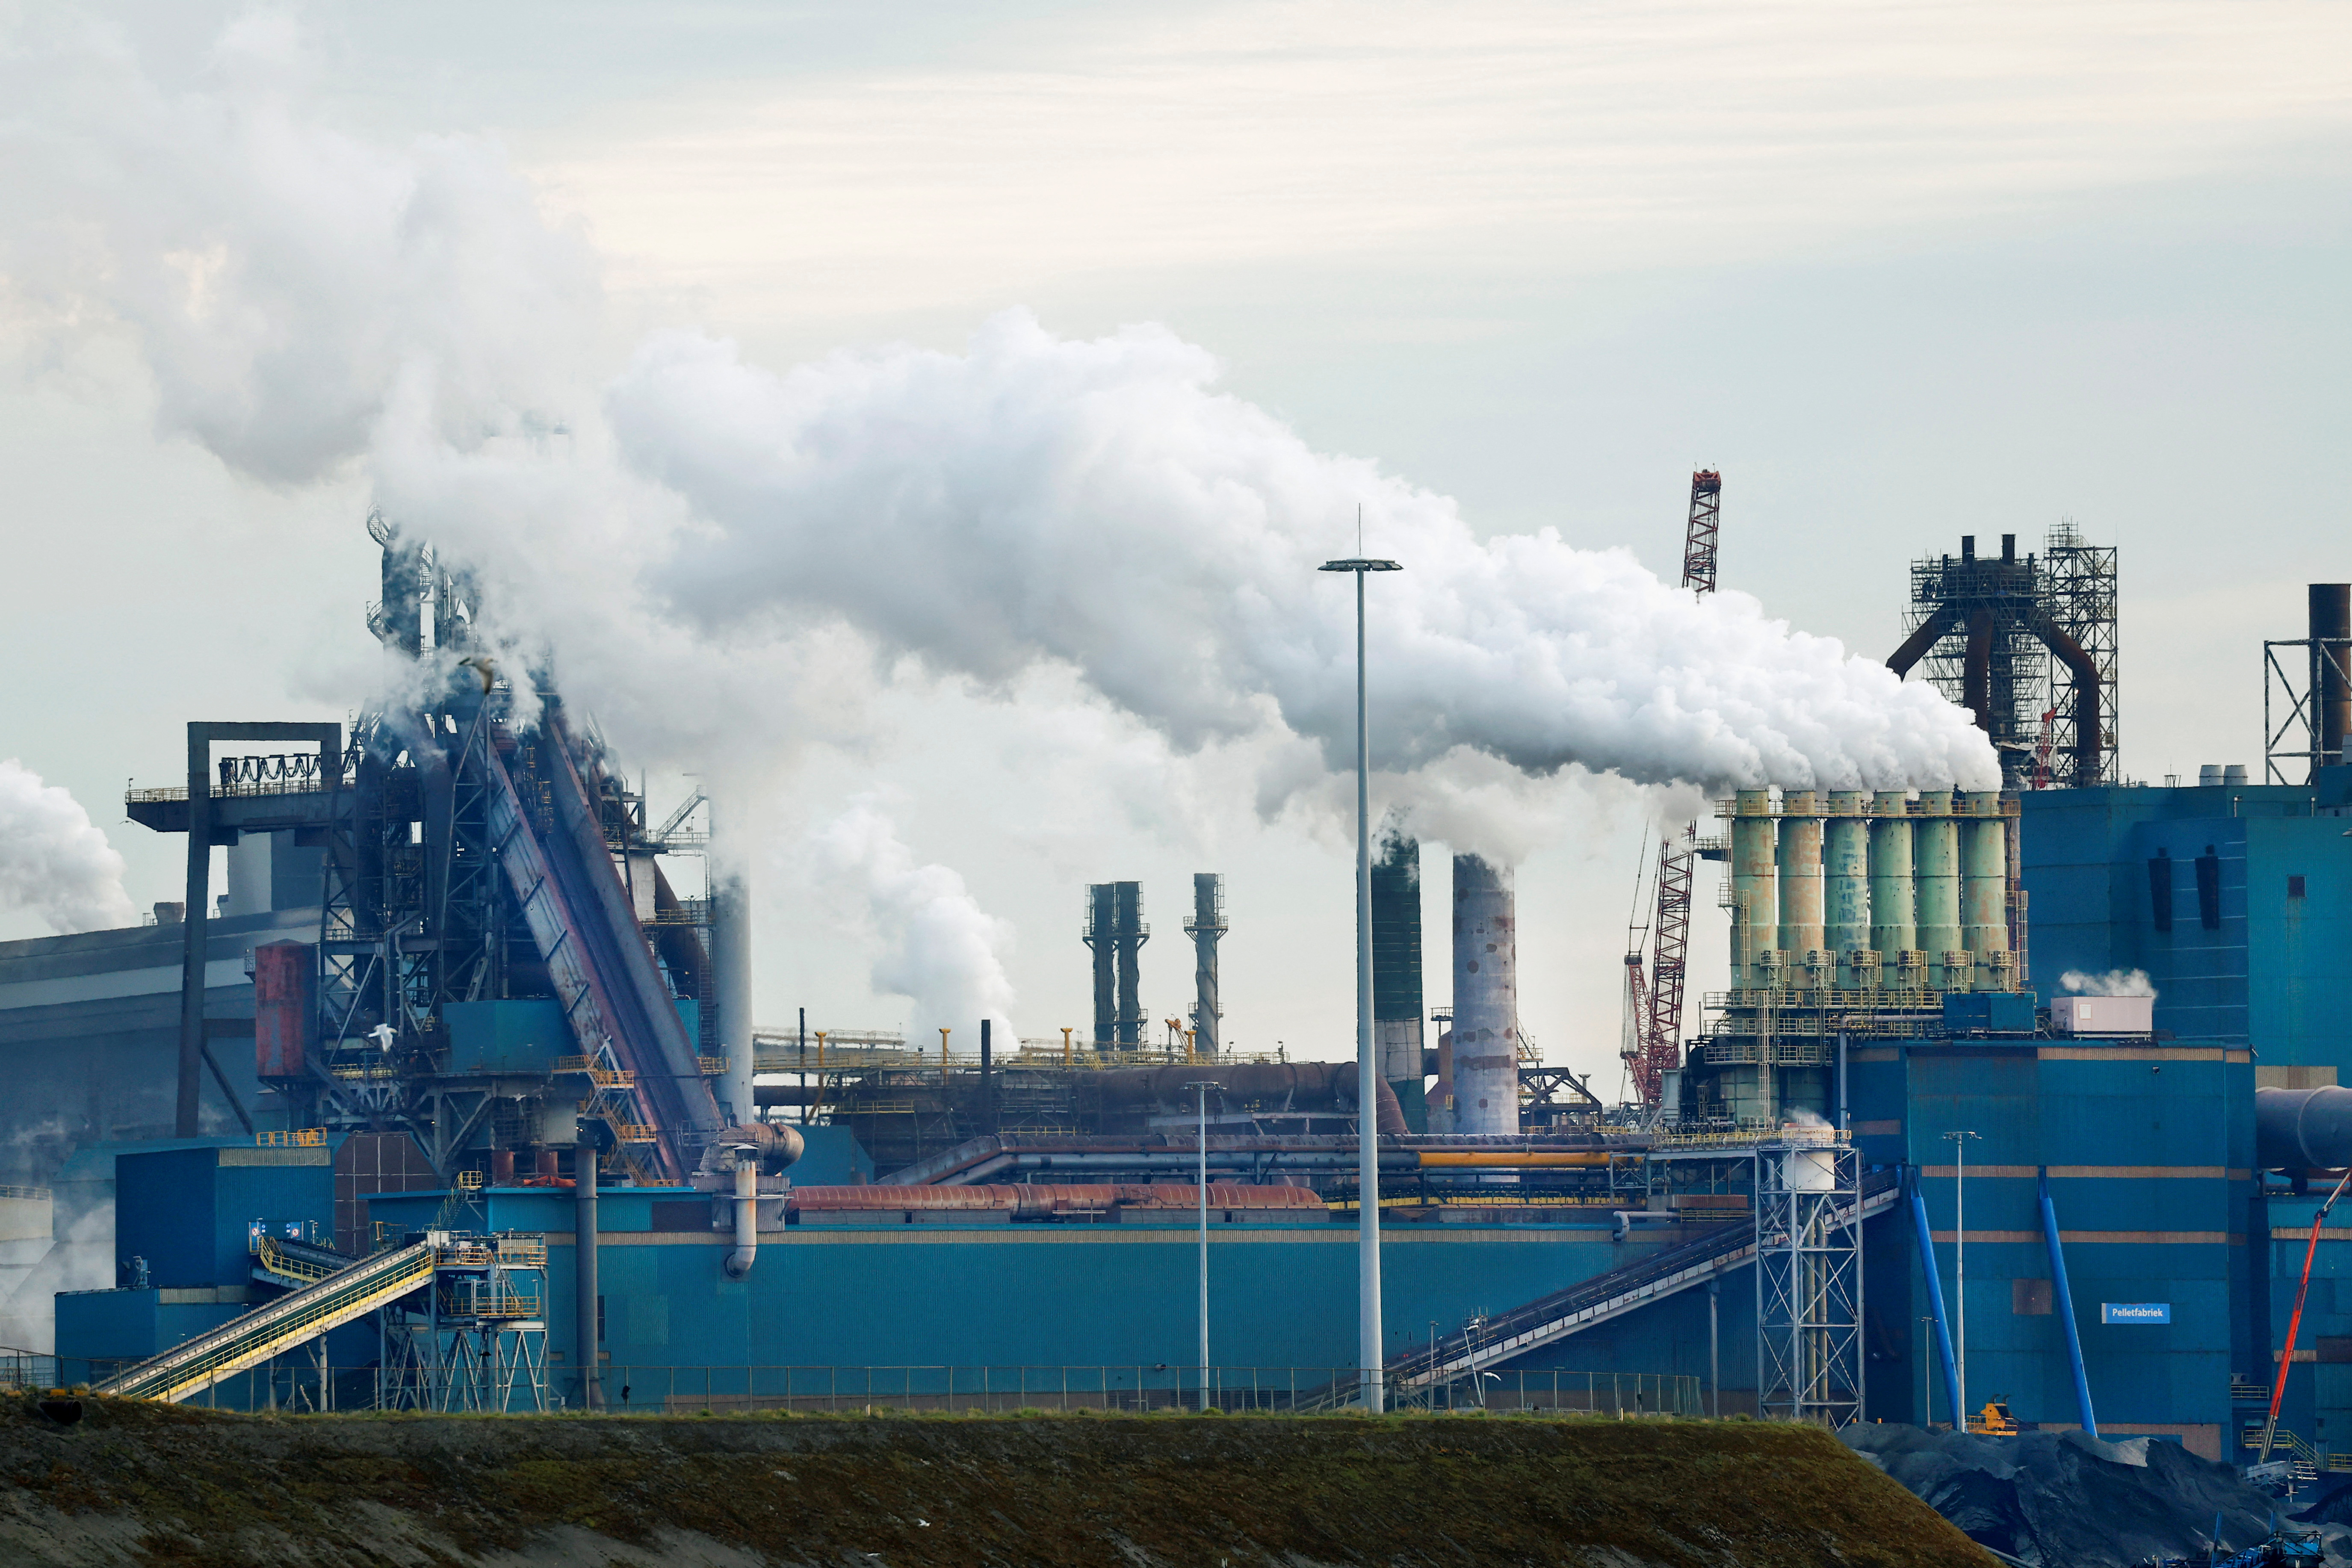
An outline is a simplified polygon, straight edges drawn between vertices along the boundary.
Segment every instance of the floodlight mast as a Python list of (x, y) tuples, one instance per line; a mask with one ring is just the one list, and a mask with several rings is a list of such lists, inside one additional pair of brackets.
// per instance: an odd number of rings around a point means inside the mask
[(1365, 657), (1365, 577), (1368, 573), (1402, 571), (1398, 562), (1358, 556), (1325, 562), (1319, 571), (1352, 573), (1356, 588), (1358, 837), (1357, 856), (1357, 1013), (1359, 1152), (1360, 1361), (1362, 1406), (1377, 1415), (1384, 1408), (1380, 1242), (1378, 1101), (1379, 1074), (1373, 1037), (1369, 819), (1369, 770)]

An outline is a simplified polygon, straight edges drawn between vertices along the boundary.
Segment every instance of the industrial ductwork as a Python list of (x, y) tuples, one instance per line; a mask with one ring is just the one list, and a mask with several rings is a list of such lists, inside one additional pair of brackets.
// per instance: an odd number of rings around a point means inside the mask
[(2334, 1170), (2352, 1165), (2352, 1088), (2330, 1086), (2306, 1089), (2257, 1089), (2255, 1098), (2256, 1158), (2259, 1167), (2273, 1170)]

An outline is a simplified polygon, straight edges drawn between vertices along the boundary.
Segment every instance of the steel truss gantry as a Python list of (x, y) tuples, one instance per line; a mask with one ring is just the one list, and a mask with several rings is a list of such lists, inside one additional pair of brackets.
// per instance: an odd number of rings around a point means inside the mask
[(436, 1266), (430, 1288), (379, 1313), (382, 1365), (379, 1408), (508, 1413), (551, 1409), (547, 1371), (544, 1240), (526, 1236), (470, 1237), (436, 1234)]
[(1762, 1415), (1837, 1426), (1860, 1419), (1865, 1382), (1861, 1342), (1863, 1300), (1861, 1163), (1851, 1143), (1832, 1130), (1790, 1128), (1781, 1139), (1759, 1142), (1754, 1151), (1757, 1212), (1758, 1398)]

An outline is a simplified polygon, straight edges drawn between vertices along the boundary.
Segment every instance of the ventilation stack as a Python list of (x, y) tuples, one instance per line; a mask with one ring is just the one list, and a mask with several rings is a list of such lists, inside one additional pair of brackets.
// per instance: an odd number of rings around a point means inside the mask
[(1409, 1127), (1417, 1133), (1427, 1130), (1427, 1101), (1423, 1070), (1424, 1052), (1420, 872), (1420, 849), (1418, 841), (1392, 826), (1385, 828), (1370, 872), (1374, 1039), (1381, 1072), (1396, 1093)]
[(1497, 867), (1476, 856), (1457, 855), (1454, 860), (1454, 1131), (1470, 1134), (1517, 1134), (1520, 1130), (1518, 1089), (1514, 876), (1511, 867)]
[(1139, 882), (1129, 881), (1088, 885), (1088, 917), (1083, 938), (1094, 953), (1095, 1041), (1097, 1049), (1136, 1049), (1143, 1043), (1144, 1018), (1139, 999), (1139, 949), (1150, 933), (1143, 921)]
[(1196, 963), (1196, 1000), (1192, 1012), (1194, 1051), (1201, 1056), (1214, 1056), (1219, 1048), (1219, 1018), (1218, 942), (1228, 929), (1224, 915), (1224, 883), (1220, 873), (1197, 873), (1194, 877), (1195, 901), (1193, 914), (1185, 921), (1183, 930), (1194, 942)]
[(2343, 763), (2346, 737), (2352, 732), (2352, 584), (2314, 584), (2308, 589), (2308, 617), (2311, 661), (2312, 736), (2315, 750), (2314, 769)]

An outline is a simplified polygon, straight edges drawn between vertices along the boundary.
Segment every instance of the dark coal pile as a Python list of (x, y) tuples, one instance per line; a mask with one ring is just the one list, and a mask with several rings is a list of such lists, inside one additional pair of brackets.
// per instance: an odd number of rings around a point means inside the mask
[(1989, 1437), (1891, 1425), (1849, 1426), (1841, 1436), (1851, 1447), (1978, 1542), (2039, 1568), (2121, 1568), (2169, 1559), (2205, 1560), (2220, 1514), (2220, 1536), (2225, 1555), (2266, 1539), (2278, 1501), (2247, 1484), (2233, 1468), (2195, 1457), (2177, 1444), (2139, 1437), (2103, 1443), (2077, 1432), (2029, 1432), (2008, 1437)]

